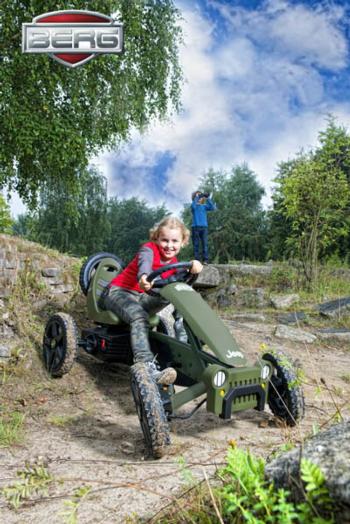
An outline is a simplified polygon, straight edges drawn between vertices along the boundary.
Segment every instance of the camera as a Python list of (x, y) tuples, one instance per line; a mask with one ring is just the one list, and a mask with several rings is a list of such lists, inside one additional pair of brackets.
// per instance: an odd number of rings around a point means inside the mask
[(206, 193), (201, 193), (199, 194), (199, 198), (207, 198), (209, 197), (209, 193), (205, 192)]

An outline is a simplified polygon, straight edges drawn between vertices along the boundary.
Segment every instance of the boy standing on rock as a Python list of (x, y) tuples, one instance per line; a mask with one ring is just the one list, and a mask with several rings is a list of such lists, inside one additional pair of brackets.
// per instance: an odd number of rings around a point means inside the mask
[[(216, 210), (216, 206), (211, 198), (211, 194), (207, 193), (202, 193), (201, 191), (192, 192), (192, 202), (191, 206), (192, 216), (192, 238), (194, 253), (194, 258), (197, 260), (202, 260), (203, 264), (208, 264), (209, 260), (208, 245), (208, 229), (207, 212)], [(202, 256), (200, 259), (200, 242), (202, 246)]]

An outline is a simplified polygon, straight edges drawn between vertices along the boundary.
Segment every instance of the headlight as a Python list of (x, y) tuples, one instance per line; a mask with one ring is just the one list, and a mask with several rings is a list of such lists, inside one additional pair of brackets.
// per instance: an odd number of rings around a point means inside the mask
[(270, 372), (270, 367), (267, 365), (263, 365), (263, 367), (261, 369), (261, 378), (266, 381), (269, 376)]
[(222, 387), (226, 380), (226, 376), (225, 372), (221, 371), (219, 371), (214, 375), (213, 379), (213, 383), (215, 387)]

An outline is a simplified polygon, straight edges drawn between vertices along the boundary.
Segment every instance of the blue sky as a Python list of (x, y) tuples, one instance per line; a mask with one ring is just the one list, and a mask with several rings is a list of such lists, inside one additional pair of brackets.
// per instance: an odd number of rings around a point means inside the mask
[[(265, 207), (270, 204), (271, 187), (277, 163), (292, 157), (303, 147), (308, 148), (316, 145), (318, 132), (324, 128), (327, 114), (333, 113), (342, 125), (350, 127), (349, 23), (350, 5), (346, 2), (335, 1), (235, 0), (231, 1), (209, 0), (191, 1), (177, 0), (176, 4), (182, 13), (185, 42), (180, 57), (186, 81), (182, 93), (183, 112), (166, 124), (154, 123), (143, 136), (135, 132), (131, 141), (118, 151), (100, 155), (92, 161), (108, 179), (109, 194), (123, 198), (134, 196), (146, 199), (151, 206), (165, 202), (169, 209), (176, 212), (190, 199), (190, 194), (197, 186), (199, 178), (210, 168), (228, 171), (236, 164), (246, 162), (266, 189)], [(19, 203), (14, 203), (15, 213)]]

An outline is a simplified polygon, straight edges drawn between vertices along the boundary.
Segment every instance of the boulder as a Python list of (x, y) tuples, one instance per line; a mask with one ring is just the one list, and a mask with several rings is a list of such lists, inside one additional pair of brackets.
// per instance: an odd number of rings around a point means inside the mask
[(233, 304), (238, 307), (245, 307), (252, 308), (267, 307), (269, 304), (269, 300), (266, 291), (262, 288), (243, 288), (236, 291), (234, 297)]
[(290, 324), (302, 322), (306, 320), (307, 318), (305, 313), (303, 312), (290, 312), (292, 313), (287, 313), (282, 315), (278, 315), (277, 319), (279, 323), (284, 324)]
[(194, 288), (211, 288), (220, 285), (221, 281), (220, 273), (217, 268), (212, 265), (204, 265), (202, 271), (199, 275), (194, 285)]
[(276, 337), (285, 339), (298, 342), (313, 343), (317, 339), (316, 335), (302, 330), (297, 328), (293, 328), (282, 324), (278, 324), (276, 328), (275, 333), (274, 333)]
[(2, 359), (6, 359), (10, 358), (11, 354), (11, 351), (9, 347), (2, 344), (1, 346), (0, 344), (0, 362)]
[(299, 447), (281, 455), (268, 464), (265, 469), (267, 479), (273, 481), (276, 488), (287, 488), (291, 493), (294, 501), (304, 500), (303, 484), (300, 477), (300, 462), (302, 458), (310, 461), (318, 466), (325, 476), (326, 484), (333, 501), (336, 515), (336, 523), (350, 523), (350, 419), (342, 423), (337, 424), (325, 431), (319, 433)]
[(215, 264), (215, 266), (219, 271), (223, 271), (227, 270), (233, 275), (247, 275), (245, 274), (269, 275), (272, 271), (273, 267), (271, 264), (265, 265), (259, 265), (245, 264)]
[(350, 340), (350, 330), (345, 328), (328, 328), (324, 329), (320, 329), (317, 331), (317, 335), (320, 339), (327, 340), (336, 340), (340, 341), (349, 342)]
[(294, 304), (294, 303), (299, 301), (299, 297), (300, 298), (298, 294), (289, 294), (285, 295), (281, 295), (275, 296), (270, 297), (272, 306), (276, 309), (285, 309), (289, 307)]
[(0, 324), (0, 334), (1, 338), (11, 338), (14, 336), (14, 332), (10, 326), (6, 323), (4, 322)]
[(341, 298), (323, 303), (317, 306), (316, 307), (320, 314), (329, 318), (338, 318), (350, 314), (350, 297)]
[(42, 276), (47, 277), (56, 277), (58, 276), (60, 271), (59, 268), (53, 267), (46, 267), (41, 270)]

